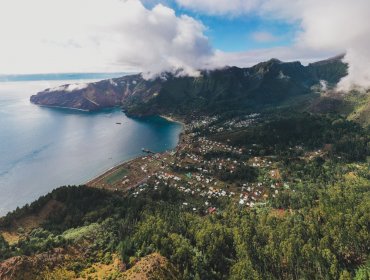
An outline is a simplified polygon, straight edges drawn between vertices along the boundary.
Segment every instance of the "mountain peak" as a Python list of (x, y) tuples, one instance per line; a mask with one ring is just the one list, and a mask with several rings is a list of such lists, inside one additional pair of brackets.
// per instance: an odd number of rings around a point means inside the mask
[(269, 63), (274, 63), (279, 64), (284, 63), (282, 61), (276, 58), (272, 58), (266, 62)]

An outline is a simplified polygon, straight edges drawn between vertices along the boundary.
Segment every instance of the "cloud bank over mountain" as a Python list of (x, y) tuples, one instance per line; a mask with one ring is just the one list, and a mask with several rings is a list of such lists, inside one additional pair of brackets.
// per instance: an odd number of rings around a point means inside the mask
[[(0, 73), (88, 72), (95, 71), (144, 71), (148, 77), (163, 72), (181, 68), (181, 74), (197, 75), (197, 69), (219, 67), (227, 65), (246, 66), (274, 57), (284, 60), (300, 60), (305, 63), (346, 52), (345, 61), (349, 63), (349, 75), (340, 82), (339, 88), (347, 90), (355, 86), (370, 87), (370, 26), (367, 21), (370, 10), (370, 1), (366, 0), (188, 0), (35, 0), (1, 0), (0, 5), (0, 33), (2, 37), (0, 48)], [(227, 52), (215, 49), (205, 34), (207, 29), (196, 15), (209, 15), (210, 17), (245, 18), (256, 16), (267, 20), (288, 22), (299, 27), (292, 45), (237, 52)], [(272, 33), (258, 29), (250, 39), (261, 42), (275, 41), (277, 37)], [(182, 7), (181, 12), (174, 7)], [(189, 12), (193, 17), (185, 15)]]
[[(362, 87), (370, 87), (370, 27), (368, 18), (370, 13), (370, 0), (298, 0), (294, 1), (288, 0), (176, 0), (181, 6), (202, 13), (220, 16), (247, 16), (252, 13), (256, 13), (263, 17), (288, 21), (293, 21), (300, 25), (300, 30), (296, 35), (295, 45), (291, 47), (279, 48), (269, 50), (248, 52), (240, 55), (245, 57), (264, 57), (267, 53), (279, 58), (298, 58), (305, 53), (311, 53), (313, 58), (316, 54), (347, 52), (344, 60), (349, 63), (349, 75), (338, 84), (340, 89), (347, 90), (356, 85)], [(233, 58), (235, 54), (218, 53), (222, 60), (227, 60), (227, 56)]]

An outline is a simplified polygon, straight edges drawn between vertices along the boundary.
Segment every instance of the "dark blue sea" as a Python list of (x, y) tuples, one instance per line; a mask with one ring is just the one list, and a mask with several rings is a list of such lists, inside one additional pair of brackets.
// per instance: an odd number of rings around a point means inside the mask
[[(157, 152), (164, 151), (175, 147), (182, 128), (180, 124), (169, 122), (159, 117), (153, 117), (141, 119), (128, 118), (120, 109), (115, 109), (92, 113), (73, 110), (41, 107), (29, 103), (29, 96), (48, 87), (53, 87), (65, 84), (67, 79), (60, 79), (64, 81), (42, 80), (44, 81), (0, 82), (0, 216), (17, 207), (29, 203), (59, 186), (84, 183), (108, 169), (122, 162), (143, 155), (140, 149), (144, 147)], [(85, 82), (85, 79), (71, 82)], [(89, 79), (100, 78), (89, 76)]]

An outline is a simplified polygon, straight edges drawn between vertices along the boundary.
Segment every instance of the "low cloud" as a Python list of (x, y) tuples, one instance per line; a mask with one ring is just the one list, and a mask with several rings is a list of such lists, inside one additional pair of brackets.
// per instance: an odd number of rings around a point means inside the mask
[[(181, 74), (198, 75), (197, 69), (219, 67), (226, 65), (246, 66), (274, 57), (284, 60), (301, 60), (305, 63), (346, 52), (345, 61), (349, 63), (349, 75), (339, 83), (339, 89), (348, 90), (355, 86), (370, 87), (370, 26), (367, 21), (370, 10), (370, 0), (364, 0), (187, 0), (143, 0), (147, 7), (139, 0), (1, 0), (0, 5), (0, 73), (88, 72), (95, 71), (144, 71), (148, 78), (163, 71), (182, 70)], [(216, 16), (245, 17), (256, 14), (262, 18), (290, 22), (300, 27), (293, 46), (281, 47), (236, 53), (227, 53), (213, 49), (205, 33), (206, 27), (197, 19), (184, 15), (176, 15), (174, 10), (157, 2), (170, 3), (176, 1), (183, 9)], [(266, 42), (276, 39), (271, 33), (258, 32), (253, 35), (255, 41)]]
[[(365, 87), (370, 87), (370, 27), (368, 18), (370, 13), (370, 0), (297, 0), (295, 1), (287, 0), (176, 0), (178, 4), (184, 7), (198, 12), (212, 15), (235, 16), (247, 16), (251, 14), (258, 14), (260, 17), (291, 22), (300, 26), (301, 31), (297, 33), (295, 40), (295, 44), (291, 49), (292, 57), (304, 50), (313, 54), (312, 58), (317, 54), (331, 53), (332, 55), (344, 52), (346, 53), (344, 60), (349, 63), (349, 74), (339, 83), (339, 89), (348, 90), (356, 86)], [(288, 48), (277, 48), (272, 51), (276, 51), (274, 57), (283, 58), (278, 55), (289, 52)], [(232, 57), (236, 54), (221, 54), (221, 57)], [(248, 52), (243, 56), (247, 57), (252, 52)], [(266, 50), (270, 55), (271, 50)], [(217, 56), (220, 58), (220, 51)]]
[(199, 68), (203, 68), (209, 59), (213, 55), (213, 51), (204, 32), (205, 28), (202, 23), (186, 15), (177, 16), (173, 10), (160, 4), (154, 5), (152, 9), (145, 8), (139, 0), (32, 0), (1, 0), (0, 5), (0, 34), (1, 38), (0, 51), (0, 73), (26, 73), (100, 71), (144, 71), (149, 76), (165, 71), (181, 68), (180, 74), (187, 74), (196, 75)]
[(277, 58), (285, 62), (298, 61), (305, 65), (314, 62), (331, 57), (334, 55), (332, 51), (324, 51), (316, 50), (318, 51), (310, 50), (296, 46), (291, 47), (277, 47), (253, 50), (248, 51), (236, 52), (230, 52), (216, 51), (211, 61), (214, 68), (221, 68), (226, 65), (231, 66), (245, 67), (249, 67), (263, 61), (266, 61), (272, 58)]

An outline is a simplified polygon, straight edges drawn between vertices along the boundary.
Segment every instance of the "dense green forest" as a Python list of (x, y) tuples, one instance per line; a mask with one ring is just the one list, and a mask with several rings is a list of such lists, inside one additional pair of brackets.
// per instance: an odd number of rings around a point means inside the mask
[[(340, 116), (304, 114), (265, 114), (255, 125), (226, 132), (212, 132), (207, 129), (194, 129), (201, 135), (245, 149), (249, 154), (234, 154), (230, 152), (209, 152), (204, 155), (206, 160), (231, 158), (245, 161), (254, 156), (263, 156), (279, 165), (281, 180), (287, 183), (275, 196), (251, 208), (242, 206), (229, 197), (209, 198), (186, 193), (162, 183), (158, 185), (150, 182), (124, 194), (119, 191), (109, 191), (82, 186), (61, 187), (31, 204), (15, 211), (0, 219), (0, 228), (9, 228), (15, 220), (38, 212), (51, 200), (62, 206), (30, 232), (25, 234), (19, 227), (20, 240), (10, 245), (0, 234), (0, 262), (12, 256), (25, 255), (30, 256), (57, 248), (68, 248), (84, 244), (86, 250), (83, 258), (67, 264), (66, 269), (78, 275), (96, 262), (111, 262), (115, 254), (129, 268), (134, 266), (139, 259), (156, 251), (172, 263), (183, 279), (346, 279), (365, 280), (370, 278), (370, 211), (369, 128), (363, 127)], [(225, 182), (241, 181), (254, 182), (260, 179), (264, 171), (249, 165), (236, 168), (234, 173), (216, 170), (216, 177)], [(110, 279), (121, 279), (120, 274), (112, 275)], [(188, 172), (193, 169), (183, 170), (173, 167), (178, 172)], [(209, 204), (217, 210), (209, 212)]]
[[(350, 184), (343, 182), (329, 186), (324, 190), (317, 190), (318, 199), (311, 206), (307, 207), (305, 191), (298, 197), (287, 199), (283, 208), (266, 207), (246, 210), (225, 201), (219, 203), (220, 210), (215, 215), (205, 215), (205, 209), (202, 202), (186, 196), (171, 188), (162, 186), (156, 191), (150, 188), (137, 198), (130, 196), (124, 199), (120, 195), (82, 187), (63, 187), (46, 196), (66, 204), (65, 210), (47, 220), (42, 228), (34, 230), (17, 244), (9, 246), (0, 238), (1, 259), (17, 254), (31, 255), (58, 246), (66, 246), (81, 238), (78, 232), (84, 232), (85, 238), (92, 238), (92, 252), (85, 262), (70, 268), (77, 272), (98, 259), (106, 258), (108, 262), (111, 254), (118, 251), (125, 263), (134, 263), (137, 258), (145, 256), (152, 252), (159, 252), (170, 260), (182, 273), (183, 279), (353, 279), (368, 279), (370, 273), (368, 256), (370, 243), (369, 229), (370, 213), (368, 182), (361, 179)], [(189, 209), (178, 207), (183, 201), (190, 201), (195, 205), (200, 205), (198, 214)], [(42, 205), (42, 200), (31, 205), (34, 210)], [(67, 229), (76, 228), (75, 232), (70, 238)], [(314, 186), (307, 185), (309, 196)], [(285, 198), (278, 197), (276, 203)], [(297, 209), (293, 211), (286, 210), (290, 208)]]
[[(320, 148), (327, 144), (331, 144), (331, 156), (348, 161), (364, 161), (369, 153), (370, 145), (369, 147), (370, 129), (362, 127), (358, 124), (352, 121), (347, 120), (341, 116), (329, 114), (325, 115), (321, 115), (306, 113), (292, 113), (278, 114), (275, 113), (271, 114), (267, 114), (262, 122), (249, 128), (230, 131), (213, 135), (204, 131), (204, 135), (210, 136), (218, 140), (231, 143), (232, 145), (249, 147), (255, 150), (262, 155), (276, 155), (287, 156), (292, 155), (292, 147), (300, 146), (307, 150)], [(252, 148), (257, 145), (259, 148)]]

